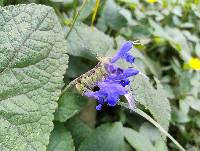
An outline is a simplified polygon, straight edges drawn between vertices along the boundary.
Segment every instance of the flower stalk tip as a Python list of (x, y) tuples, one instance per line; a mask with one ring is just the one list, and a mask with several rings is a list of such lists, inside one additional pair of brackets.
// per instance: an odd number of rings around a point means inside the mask
[(130, 79), (129, 78), (138, 74), (140, 74), (145, 75), (138, 70), (133, 68), (123, 69), (115, 65), (115, 64), (119, 59), (123, 59), (132, 64), (134, 63), (135, 57), (130, 54), (129, 53), (129, 52), (135, 44), (142, 44), (138, 40), (134, 41), (128, 41), (123, 44), (119, 50), (110, 60), (103, 63), (103, 67), (105, 70), (107, 74), (103, 78), (102, 80), (95, 83), (95, 86), (99, 88), (97, 91), (88, 91), (84, 92), (84, 95), (90, 98), (96, 99), (97, 100), (99, 104), (96, 106), (96, 110), (101, 110), (104, 103), (112, 107), (116, 105), (120, 99), (121, 96), (125, 96), (128, 102), (130, 107), (133, 109), (135, 108), (135, 101), (134, 96), (129, 93), (128, 94), (127, 87), (128, 87), (130, 83)]

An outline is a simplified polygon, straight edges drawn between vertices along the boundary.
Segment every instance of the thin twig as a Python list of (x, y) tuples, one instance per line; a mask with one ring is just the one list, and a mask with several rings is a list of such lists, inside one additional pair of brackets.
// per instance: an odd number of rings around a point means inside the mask
[(91, 25), (93, 28), (95, 17), (96, 17), (99, 6), (100, 0), (96, 0), (96, 1), (95, 5), (93, 9), (93, 13), (92, 18)]
[(89, 0), (84, 0), (84, 1), (81, 6), (80, 10), (79, 10), (74, 18), (71, 26), (65, 38), (66, 40), (69, 36), (69, 35), (71, 32), (74, 26), (77, 19), (80, 14), (80, 13), (83, 9), (87, 3), (88, 1)]

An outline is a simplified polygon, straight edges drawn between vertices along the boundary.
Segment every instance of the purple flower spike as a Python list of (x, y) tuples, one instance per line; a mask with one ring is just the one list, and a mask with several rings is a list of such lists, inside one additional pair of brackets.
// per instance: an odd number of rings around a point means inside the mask
[(119, 100), (119, 97), (125, 94), (127, 94), (127, 92), (124, 87), (120, 84), (113, 83), (113, 84), (105, 82), (100, 82), (96, 85), (101, 89), (99, 91), (93, 92), (88, 92), (84, 93), (85, 96), (96, 99), (100, 104), (97, 106), (96, 107), (97, 110), (101, 110), (102, 104), (106, 103), (110, 106), (115, 106)]
[(125, 96), (128, 101), (130, 107), (133, 108), (135, 107), (135, 100), (133, 96), (127, 92), (126, 88), (130, 83), (129, 77), (131, 77), (142, 73), (137, 70), (132, 68), (124, 69), (121, 68), (113, 64), (121, 58), (126, 60), (126, 61), (130, 63), (134, 63), (135, 58), (131, 55), (128, 53), (131, 49), (133, 46), (133, 44), (138, 44), (140, 43), (136, 41), (134, 42), (129, 41), (125, 43), (124, 43), (118, 53), (112, 58), (110, 62), (106, 62), (104, 63), (104, 67), (108, 75), (104, 77), (102, 81), (97, 82), (95, 86), (96, 86), (100, 89), (99, 90), (94, 92), (93, 91), (85, 92), (84, 95), (91, 98), (95, 99), (100, 103), (96, 106), (96, 110), (101, 110), (104, 103), (105, 105), (105, 103), (111, 106), (115, 106), (118, 102), (120, 98), (120, 96)]
[(130, 63), (134, 63), (134, 60), (135, 58), (129, 54), (127, 53), (130, 51), (133, 46), (133, 42), (131, 41), (127, 41), (129, 42), (124, 43), (116, 55), (111, 59), (111, 63), (114, 63), (121, 58), (125, 59), (126, 61)]

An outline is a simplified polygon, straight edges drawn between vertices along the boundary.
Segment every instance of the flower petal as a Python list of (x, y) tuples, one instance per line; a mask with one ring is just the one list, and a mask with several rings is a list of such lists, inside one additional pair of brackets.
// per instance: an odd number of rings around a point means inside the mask
[(129, 69), (123, 70), (123, 73), (118, 75), (113, 74), (109, 76), (107, 76), (107, 79), (106, 77), (107, 81), (110, 80), (110, 81), (123, 80), (127, 78), (138, 74), (140, 72), (138, 70), (131, 68), (127, 68)]
[(84, 95), (90, 98), (92, 98), (98, 100), (99, 103), (103, 104), (104, 103), (104, 99), (108, 96), (107, 95), (105, 92), (99, 91), (95, 91), (97, 92), (88, 92), (84, 93)]
[(131, 68), (127, 68), (129, 69), (124, 70), (123, 75), (125, 75), (127, 77), (133, 76), (138, 74), (139, 72), (139, 70)]
[(130, 51), (133, 46), (133, 42), (129, 41), (125, 43), (124, 43), (116, 55), (111, 59), (111, 63), (114, 63), (127, 53), (129, 51)]
[(130, 81), (129, 79), (123, 79), (125, 80), (121, 80), (120, 83), (124, 88), (126, 86), (129, 85)]
[(99, 82), (98, 85), (100, 88), (100, 90), (103, 89), (107, 92), (108, 96), (111, 95), (115, 94), (122, 95), (126, 94), (127, 93), (124, 87), (120, 84), (105, 82)]
[(114, 96), (111, 95), (107, 97), (105, 101), (106, 102), (107, 102), (109, 106), (115, 106), (117, 103), (119, 99), (119, 96), (118, 95), (114, 95)]
[(102, 108), (102, 104), (100, 104), (96, 106), (96, 110), (101, 110)]
[(134, 64), (135, 57), (134, 57), (131, 55), (127, 53), (125, 54), (124, 54), (123, 58), (128, 62), (132, 64), (133, 62)]

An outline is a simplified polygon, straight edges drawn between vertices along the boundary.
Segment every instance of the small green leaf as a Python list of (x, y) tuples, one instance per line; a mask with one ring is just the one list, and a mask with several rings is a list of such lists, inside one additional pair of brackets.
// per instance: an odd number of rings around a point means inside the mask
[(200, 112), (200, 100), (197, 99), (191, 96), (189, 96), (185, 98), (185, 103), (186, 103), (193, 109)]
[(79, 151), (118, 151), (121, 149), (124, 142), (123, 139), (123, 131), (122, 124), (119, 122), (115, 122), (117, 123), (110, 124), (106, 124), (102, 125), (99, 127), (92, 133), (87, 137), (85, 139), (81, 144), (79, 148)]
[(73, 140), (71, 135), (63, 125), (59, 123), (55, 123), (55, 125), (54, 129), (51, 133), (50, 140), (50, 142), (47, 148), (47, 151), (75, 151), (75, 147), (73, 143)]
[(71, 133), (74, 140), (75, 145), (77, 148), (80, 144), (92, 131), (89, 127), (90, 126), (88, 126), (79, 119), (80, 118), (74, 117), (76, 118), (69, 119), (66, 124), (67, 128)]
[(62, 122), (64, 122), (79, 112), (81, 109), (86, 103), (87, 99), (83, 97), (79, 94), (77, 93), (65, 92), (60, 98), (58, 102), (59, 104), (59, 105), (55, 113), (55, 120)]
[(190, 118), (188, 114), (186, 113), (181, 109), (178, 110), (176, 107), (173, 107), (172, 110), (172, 121), (175, 121), (177, 123), (186, 123), (190, 121)]

